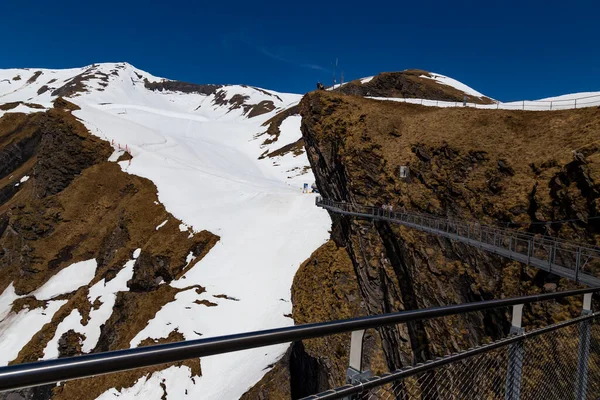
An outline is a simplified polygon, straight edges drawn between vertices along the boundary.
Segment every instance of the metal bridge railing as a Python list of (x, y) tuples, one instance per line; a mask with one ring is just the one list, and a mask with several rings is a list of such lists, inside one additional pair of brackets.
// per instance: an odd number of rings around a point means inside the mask
[[(520, 315), (524, 304), (563, 298), (573, 296), (584, 295), (584, 310), (590, 310), (592, 293), (599, 292), (600, 288), (589, 288), (556, 293), (549, 293), (523, 297), (494, 300), (407, 311), (335, 321), (310, 324), (203, 339), (108, 352), (81, 355), (81, 356), (0, 367), (0, 391), (6, 391), (76, 379), (195, 358), (209, 356), (291, 342), (348, 332), (352, 332), (349, 374), (349, 381), (358, 383), (337, 391), (330, 392), (326, 398), (340, 398), (346, 395), (362, 393), (363, 389), (379, 387), (398, 379), (400, 375), (380, 377), (370, 385), (361, 381), (366, 376), (362, 370), (356, 371), (354, 367), (362, 368), (362, 339), (364, 330), (421, 320), (512, 306), (517, 311), (513, 313), (513, 325), (520, 324)], [(588, 360), (598, 360), (600, 349), (587, 347), (587, 351), (579, 353), (578, 358), (581, 365), (588, 365)], [(458, 354), (433, 363), (446, 364), (464, 359), (464, 354)], [(489, 346), (471, 350), (469, 354), (477, 354), (490, 351), (494, 348)], [(587, 369), (582, 369), (579, 376), (587, 376)], [(506, 343), (522, 339), (508, 338)], [(576, 319), (570, 323), (583, 322)], [(418, 365), (412, 368), (418, 369), (423, 367)]]
[(600, 313), (593, 313), (566, 322), (527, 332), (517, 333), (487, 345), (482, 346), (368, 379), (308, 397), (303, 400), (331, 400), (335, 399), (376, 400), (474, 399), (537, 400), (600, 399)]
[(536, 267), (576, 281), (593, 286), (600, 286), (600, 248), (567, 241), (556, 238), (508, 229), (503, 229), (474, 222), (454, 220), (421, 213), (400, 210), (396, 211), (382, 208), (335, 201), (318, 197), (316, 201), (317, 206), (323, 207), (331, 212), (393, 222), (463, 242), (483, 249)]

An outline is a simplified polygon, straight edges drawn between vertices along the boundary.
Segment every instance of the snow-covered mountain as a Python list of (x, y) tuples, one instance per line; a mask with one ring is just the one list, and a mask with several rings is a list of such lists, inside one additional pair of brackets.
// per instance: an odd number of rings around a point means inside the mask
[[(193, 234), (206, 229), (221, 238), (195, 266), (192, 253), (186, 262), (193, 267), (166, 284), (178, 290), (173, 301), (166, 303), (127, 343), (131, 348), (142, 344), (147, 338), (161, 340), (176, 332), (187, 340), (292, 325), (290, 290), (296, 269), (327, 239), (331, 222), (326, 212), (314, 206), (314, 195), (302, 193), (302, 186), (314, 181), (301, 139), (298, 104), (302, 96), (240, 85), (197, 85), (155, 77), (126, 63), (107, 63), (66, 70), (32, 69), (0, 70), (0, 117), (9, 113), (40, 113), (55, 107), (55, 101), (61, 97), (81, 108), (72, 112), (92, 134), (110, 143), (114, 151), (108, 161), (117, 162), (123, 171), (152, 180), (158, 191), (158, 199), (172, 216), (182, 222), (177, 231)], [(97, 264), (95, 259), (72, 263), (29, 294), (18, 294), (11, 284), (0, 295), (0, 364), (4, 365), (16, 359), (19, 353), (46, 324), (56, 324), (52, 337), (47, 338), (38, 359), (57, 358), (62, 335), (72, 330), (85, 337), (81, 348), (87, 353), (97, 346), (102, 325), (110, 318), (117, 293), (128, 291), (139, 253), (138, 249), (111, 280), (95, 276)], [(188, 366), (173, 366), (140, 379), (132, 385), (103, 392), (101, 399), (136, 398), (160, 399), (164, 390), (169, 398), (236, 399), (261, 378), (287, 349), (286, 344), (202, 359), (202, 377), (193, 377)], [(417, 70), (361, 78), (333, 90), (375, 98), (444, 107), (461, 106), (466, 95), (470, 105), (482, 108), (508, 108), (547, 109), (546, 101), (565, 101), (565, 106), (583, 96), (600, 97), (600, 93), (575, 94), (534, 102), (499, 103), (453, 78)], [(89, 303), (101, 302), (85, 320), (76, 309), (59, 318), (67, 300), (61, 297), (87, 285)], [(29, 175), (10, 172), (0, 183), (19, 188), (32, 184)], [(29, 295), (46, 305), (14, 311), (12, 303), (25, 300)], [(152, 225), (151, 231), (163, 229), (168, 220)], [(132, 160), (122, 159), (127, 151)]]
[[(174, 301), (165, 305), (129, 345), (136, 346), (145, 338), (164, 338), (177, 329), (187, 340), (215, 336), (292, 325), (290, 291), (293, 277), (300, 264), (327, 239), (330, 220), (326, 212), (314, 206), (314, 195), (302, 194), (302, 184), (314, 182), (303, 150), (287, 151), (287, 147), (300, 139), (300, 116), (288, 110), (299, 103), (301, 96), (236, 85), (194, 85), (157, 78), (126, 63), (108, 63), (67, 70), (27, 69), (0, 70), (0, 116), (8, 112), (41, 112), (53, 106), (52, 102), (62, 95), (82, 109), (72, 112), (95, 135), (111, 143), (115, 150), (111, 160), (117, 160), (126, 148), (133, 158), (119, 163), (124, 171), (150, 179), (157, 187), (159, 200), (172, 215), (184, 222), (180, 229), (207, 230), (219, 236), (220, 240), (203, 259), (180, 278), (169, 283), (172, 287), (185, 288), (199, 284), (207, 290), (199, 296), (195, 290), (178, 292)], [(101, 398), (161, 397), (162, 390), (155, 390), (163, 380), (170, 398), (236, 399), (260, 379), (285, 351), (287, 345), (265, 348), (202, 359), (202, 378), (193, 380), (187, 367), (173, 367), (141, 380), (132, 387), (107, 392)], [(9, 287), (1, 297), (0, 343), (10, 343), (11, 350), (0, 344), (0, 357), (5, 365), (52, 316), (62, 306), (59, 300), (44, 310), (10, 314), (11, 303), (18, 297)], [(58, 334), (72, 329), (97, 340), (101, 320), (93, 321), (84, 324), (74, 315), (59, 323), (56, 338), (45, 350), (44, 358), (56, 357)], [(117, 278), (92, 291), (106, 295), (127, 289), (128, 269), (124, 268)], [(283, 111), (288, 113), (278, 119), (277, 135), (264, 134), (270, 125), (262, 125)], [(107, 320), (110, 309), (95, 318)], [(197, 303), (205, 300), (216, 305), (210, 307)], [(97, 343), (83, 345), (88, 352)], [(71, 269), (75, 274), (82, 269)]]

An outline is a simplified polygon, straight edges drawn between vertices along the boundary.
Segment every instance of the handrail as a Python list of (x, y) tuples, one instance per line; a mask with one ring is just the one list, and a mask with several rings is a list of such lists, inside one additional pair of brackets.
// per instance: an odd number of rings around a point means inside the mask
[(73, 357), (15, 365), (0, 368), (0, 391), (11, 390), (104, 374), (195, 358), (221, 354), (324, 336), (414, 321), (510, 306), (598, 292), (600, 288), (587, 288), (577, 290), (533, 295), (514, 298), (493, 300), (407, 311), (326, 322), (309, 324), (202, 339), (101, 353), (89, 354)]
[[(483, 224), (476, 222), (467, 222), (449, 217), (440, 217), (416, 211), (395, 210), (391, 212), (409, 214), (417, 217), (431, 219), (442, 219), (456, 225), (467, 226), (476, 226), (493, 231), (508, 233), (515, 237), (540, 240), (544, 242), (560, 243), (569, 246), (583, 248), (600, 252), (600, 247), (587, 244), (581, 244), (555, 237), (546, 235), (539, 235), (529, 232), (520, 231), (510, 228), (504, 228)], [(344, 205), (367, 210), (382, 210), (387, 211), (380, 207), (358, 205), (350, 203), (334, 201), (318, 196), (316, 199), (316, 205), (327, 205), (336, 206)]]
[(338, 388), (325, 391), (318, 394), (305, 397), (299, 400), (338, 400), (370, 390), (395, 381), (459, 361), (484, 353), (519, 342), (573, 325), (586, 321), (590, 321), (599, 317), (600, 313), (589, 314), (540, 328), (517, 335), (511, 335), (493, 342), (448, 355), (423, 362), (413, 366), (407, 366), (392, 372), (386, 373), (380, 376), (372, 377), (360, 382), (351, 384), (347, 384)]
[(413, 228), (459, 241), (514, 260), (525, 263), (558, 275), (592, 286), (600, 286), (600, 247), (576, 243), (552, 237), (536, 235), (531, 233), (495, 227), (475, 222), (466, 222), (405, 210), (392, 210), (388, 208), (378, 207), (335, 201), (318, 197), (315, 204), (331, 212), (376, 220), (383, 220), (404, 225)]

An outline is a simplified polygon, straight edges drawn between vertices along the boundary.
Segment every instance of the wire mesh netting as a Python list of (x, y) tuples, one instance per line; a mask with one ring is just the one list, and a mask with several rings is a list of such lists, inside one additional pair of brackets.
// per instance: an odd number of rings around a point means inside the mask
[(600, 399), (600, 321), (595, 317), (536, 335), (527, 334), (521, 340), (404, 378), (363, 392), (351, 398), (365, 400), (389, 400), (503, 399), (542, 400)]

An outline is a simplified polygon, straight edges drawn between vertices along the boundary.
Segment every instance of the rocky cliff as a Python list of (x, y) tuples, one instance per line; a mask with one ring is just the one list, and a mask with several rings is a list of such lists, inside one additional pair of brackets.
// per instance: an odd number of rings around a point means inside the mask
[[(352, 203), (400, 208), (556, 236), (600, 245), (599, 225), (600, 173), (600, 108), (549, 112), (534, 112), (425, 107), (416, 105), (378, 101), (320, 91), (306, 95), (301, 104), (303, 140), (320, 192), (325, 198)], [(292, 290), (295, 323), (306, 323), (507, 297), (574, 288), (574, 284), (558, 277), (490, 254), (468, 246), (404, 227), (331, 214), (333, 222), (331, 240), (314, 253), (298, 270)], [(510, 310), (497, 310), (384, 328), (367, 335), (366, 350), (367, 364), (374, 373), (381, 373), (492, 340), (508, 333)], [(304, 363), (312, 363), (318, 380), (314, 392), (344, 383), (349, 351), (349, 335), (304, 341)], [(580, 300), (574, 299), (566, 302), (533, 305), (525, 309), (524, 324), (529, 328), (579, 314)], [(410, 172), (409, 179), (400, 179), (399, 166), (407, 166)]]

